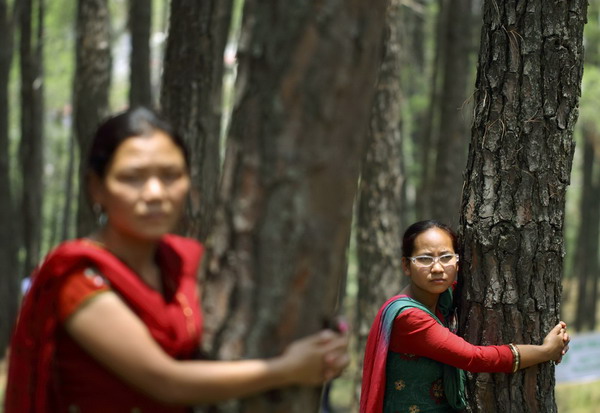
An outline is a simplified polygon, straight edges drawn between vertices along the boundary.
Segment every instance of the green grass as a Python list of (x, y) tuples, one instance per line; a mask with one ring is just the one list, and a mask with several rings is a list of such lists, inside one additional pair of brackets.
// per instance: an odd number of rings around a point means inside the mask
[(563, 384), (557, 385), (555, 391), (557, 404), (559, 413), (600, 413), (600, 380), (597, 381), (573, 384)]

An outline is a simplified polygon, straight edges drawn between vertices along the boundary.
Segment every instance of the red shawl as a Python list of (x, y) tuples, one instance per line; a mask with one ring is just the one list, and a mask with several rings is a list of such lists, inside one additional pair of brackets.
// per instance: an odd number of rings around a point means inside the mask
[[(59, 290), (66, 275), (91, 266), (99, 270), (109, 281), (112, 287), (147, 326), (152, 336), (167, 353), (173, 356), (192, 355), (199, 345), (201, 322), (197, 292), (196, 276), (203, 249), (196, 241), (168, 234), (161, 240), (157, 254), (166, 282), (175, 286), (172, 300), (165, 300), (162, 295), (146, 286), (128, 266), (108, 251), (87, 240), (77, 240), (65, 242), (52, 251), (33, 275), (31, 288), (25, 296), (11, 343), (10, 357), (5, 404), (5, 413), (43, 413), (51, 410), (49, 386), (52, 376), (52, 363), (56, 345), (57, 328), (59, 324), (56, 303)], [(193, 309), (193, 319), (186, 318), (182, 312), (185, 305)]]
[[(372, 325), (367, 341), (364, 357), (360, 404), (360, 413), (381, 413), (383, 410), (386, 385), (386, 364), (394, 320), (402, 310), (413, 307), (418, 308), (429, 314), (442, 325), (439, 319), (418, 301), (411, 299), (406, 295), (400, 294), (389, 299), (380, 309)], [(465, 408), (464, 382), (464, 372), (448, 364), (444, 364), (444, 390), (450, 404), (455, 410), (461, 410)], [(438, 308), (444, 316), (448, 317), (453, 308), (453, 293), (454, 286), (441, 294), (438, 303)]]
[(404, 295), (398, 295), (389, 299), (380, 309), (373, 323), (367, 339), (363, 364), (363, 370), (360, 403), (360, 413), (380, 413), (383, 409), (384, 395), (386, 384), (386, 364), (391, 332), (391, 325), (389, 321), (386, 324), (386, 318), (396, 317), (389, 309), (390, 304), (399, 298), (408, 296)]

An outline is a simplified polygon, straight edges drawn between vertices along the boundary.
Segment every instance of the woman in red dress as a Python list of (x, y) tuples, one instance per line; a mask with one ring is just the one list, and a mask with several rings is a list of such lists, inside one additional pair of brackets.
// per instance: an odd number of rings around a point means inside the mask
[(452, 296), (458, 270), (457, 237), (448, 226), (433, 220), (416, 222), (406, 230), (403, 240), (402, 259), (404, 273), (409, 277), (409, 284), (401, 293), (387, 301), (380, 310), (371, 328), (365, 353), (360, 412), (364, 413), (399, 412), (447, 412), (460, 411), (465, 407), (464, 392), (464, 370), (475, 372), (501, 372), (510, 373), (536, 364), (553, 360), (559, 362), (568, 349), (569, 338), (565, 322), (559, 322), (546, 337), (542, 345), (524, 345), (474, 346), (452, 332), (453, 312), (453, 301)]
[(104, 218), (102, 228), (87, 237), (65, 242), (52, 251), (33, 276), (31, 288), (25, 297), (11, 345), (5, 413), (50, 412), (185, 412), (192, 405), (240, 397), (283, 386), (319, 384), (337, 375), (347, 364), (347, 338), (327, 330), (292, 343), (281, 356), (266, 360), (210, 361), (194, 360), (201, 338), (202, 321), (196, 277), (203, 250), (197, 241), (169, 234), (179, 221), (190, 184), (187, 150), (180, 137), (156, 114), (148, 109), (136, 108), (112, 117), (99, 127), (92, 143), (88, 161), (89, 173), (88, 188), (94, 211)]

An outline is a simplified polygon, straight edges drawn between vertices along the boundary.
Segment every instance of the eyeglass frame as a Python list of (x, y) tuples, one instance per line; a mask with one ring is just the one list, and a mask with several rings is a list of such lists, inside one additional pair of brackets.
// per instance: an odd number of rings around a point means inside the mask
[[(451, 266), (452, 265), (456, 265), (459, 261), (459, 254), (455, 253), (449, 253), (438, 256), (422, 255), (411, 257), (407, 257), (412, 263), (421, 268), (429, 268), (433, 267), (437, 262), (443, 267)], [(424, 265), (416, 263), (416, 259), (424, 257), (433, 259), (433, 263), (429, 265)], [(447, 256), (453, 256), (457, 259), (454, 263), (450, 264), (444, 264), (439, 261), (442, 257), (446, 257)]]

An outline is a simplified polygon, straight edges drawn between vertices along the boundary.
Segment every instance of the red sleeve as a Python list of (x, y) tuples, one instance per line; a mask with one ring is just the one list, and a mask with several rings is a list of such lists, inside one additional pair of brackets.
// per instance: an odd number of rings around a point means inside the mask
[(110, 287), (106, 279), (91, 267), (86, 269), (78, 271), (68, 275), (60, 289), (58, 297), (58, 312), (60, 323), (64, 322), (67, 318), (75, 312), (88, 300), (100, 292), (109, 291)]
[(513, 355), (508, 345), (496, 346), (476, 346), (469, 343), (440, 324), (428, 314), (417, 308), (411, 308), (402, 312), (394, 321), (390, 345), (390, 350), (395, 352), (412, 354), (428, 358), (472, 372), (500, 372), (511, 373), (513, 364)]

